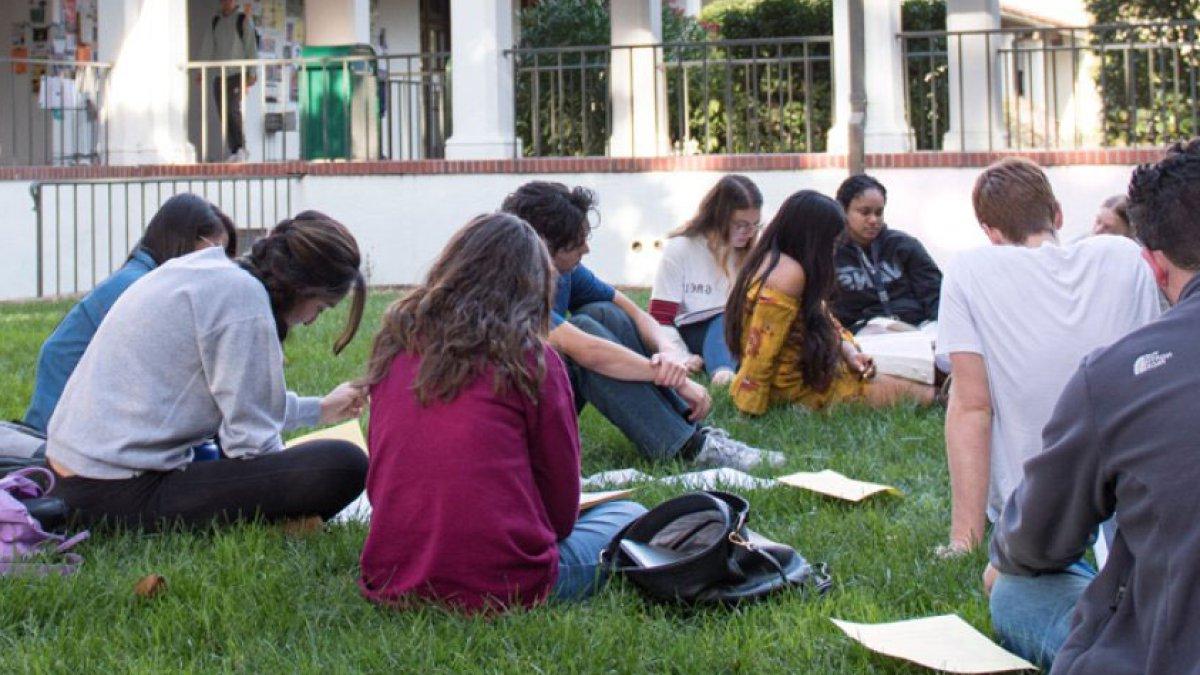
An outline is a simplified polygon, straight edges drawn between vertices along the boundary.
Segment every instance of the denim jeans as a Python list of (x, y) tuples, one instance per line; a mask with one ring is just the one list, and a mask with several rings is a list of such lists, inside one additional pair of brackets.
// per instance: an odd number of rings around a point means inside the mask
[[(566, 361), (578, 410), (590, 403), (631, 441), (643, 456), (656, 460), (675, 457), (698, 430), (698, 426), (687, 420), (688, 406), (675, 392), (649, 382), (616, 380), (586, 369), (567, 357)], [(649, 356), (630, 317), (612, 302), (598, 302), (586, 305), (573, 313), (569, 321), (584, 332), (622, 345), (643, 356)]]
[(679, 327), (678, 330), (690, 352), (703, 356), (706, 371), (711, 377), (717, 370), (724, 369), (736, 372), (737, 365), (725, 339), (725, 330), (724, 313), (703, 321)]
[(595, 593), (607, 579), (606, 570), (599, 565), (599, 553), (625, 525), (645, 513), (647, 509), (639, 504), (629, 501), (615, 501), (599, 505), (582, 513), (570, 535), (558, 543), (559, 559), (558, 576), (551, 593), (551, 599), (562, 601), (577, 601), (585, 599)]
[(1072, 617), (1077, 601), (1097, 573), (1086, 562), (1078, 561), (1062, 572), (1030, 577), (1001, 574), (995, 582), (990, 598), (990, 608), (993, 626), (1002, 646), (1048, 671), (1070, 631)]

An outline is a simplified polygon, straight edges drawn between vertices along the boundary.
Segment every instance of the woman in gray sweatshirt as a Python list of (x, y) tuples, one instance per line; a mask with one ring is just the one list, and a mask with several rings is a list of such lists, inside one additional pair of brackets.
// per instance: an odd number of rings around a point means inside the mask
[[(142, 278), (115, 302), (66, 386), (48, 428), (47, 459), (60, 480), (54, 491), (84, 523), (107, 522), (152, 529), (174, 522), (193, 527), (260, 517), (267, 521), (310, 516), (331, 517), (363, 491), (367, 457), (355, 445), (336, 441), (311, 442), (284, 451), (281, 432), (299, 427), (333, 423), (358, 416), (365, 401), (363, 391), (344, 383), (323, 398), (299, 397), (285, 388), (282, 342), (291, 326), (310, 323), (353, 290), (353, 306), (346, 329), (333, 348), (338, 354), (356, 332), (366, 296), (357, 243), (343, 225), (311, 210), (279, 224), (243, 259), (233, 262), (216, 246), (173, 259)], [(193, 445), (217, 436), (226, 461), (193, 463)]]

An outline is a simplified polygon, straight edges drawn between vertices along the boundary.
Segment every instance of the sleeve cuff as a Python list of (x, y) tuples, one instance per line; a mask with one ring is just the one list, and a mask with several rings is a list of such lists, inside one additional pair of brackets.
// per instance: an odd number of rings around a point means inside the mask
[(287, 397), (285, 416), (283, 427), (285, 432), (304, 427), (313, 427), (319, 424), (321, 409), (320, 411), (321, 397), (301, 397), (289, 391)]

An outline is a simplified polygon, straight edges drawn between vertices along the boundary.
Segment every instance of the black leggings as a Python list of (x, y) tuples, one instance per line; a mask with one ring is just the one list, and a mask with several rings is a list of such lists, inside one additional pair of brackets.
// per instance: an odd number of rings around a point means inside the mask
[(59, 478), (52, 494), (64, 500), (76, 520), (87, 527), (103, 523), (150, 530), (178, 524), (193, 529), (206, 527), (214, 522), (227, 523), (259, 519), (266, 522), (314, 516), (329, 520), (363, 491), (369, 461), (363, 451), (352, 443), (330, 440), (306, 442), (284, 451), (250, 459), (227, 459), (189, 464), (186, 469), (167, 472), (148, 472), (130, 479), (105, 480), (80, 477)]

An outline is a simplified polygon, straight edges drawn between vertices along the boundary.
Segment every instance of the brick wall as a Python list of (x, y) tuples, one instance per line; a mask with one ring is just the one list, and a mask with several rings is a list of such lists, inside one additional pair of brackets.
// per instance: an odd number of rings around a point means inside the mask
[[(205, 164), (140, 166), (0, 167), (0, 180), (44, 181), (90, 179), (130, 179), (154, 177), (270, 176), (303, 175), (326, 176), (512, 174), (634, 173), (676, 171), (752, 172), (767, 171), (795, 171), (819, 169), (845, 169), (848, 159), (843, 155), (815, 154), (765, 154), (761, 155), (707, 155), (683, 157), (634, 158), (575, 157), (493, 160), (436, 160), (337, 162), (310, 162), (300, 161), (258, 164)], [(922, 152), (866, 155), (866, 169), (911, 168), (979, 168), (1006, 156), (1024, 156), (1043, 166), (1127, 166), (1157, 161), (1164, 151), (1156, 148), (1138, 149), (1042, 150), (991, 152)]]

